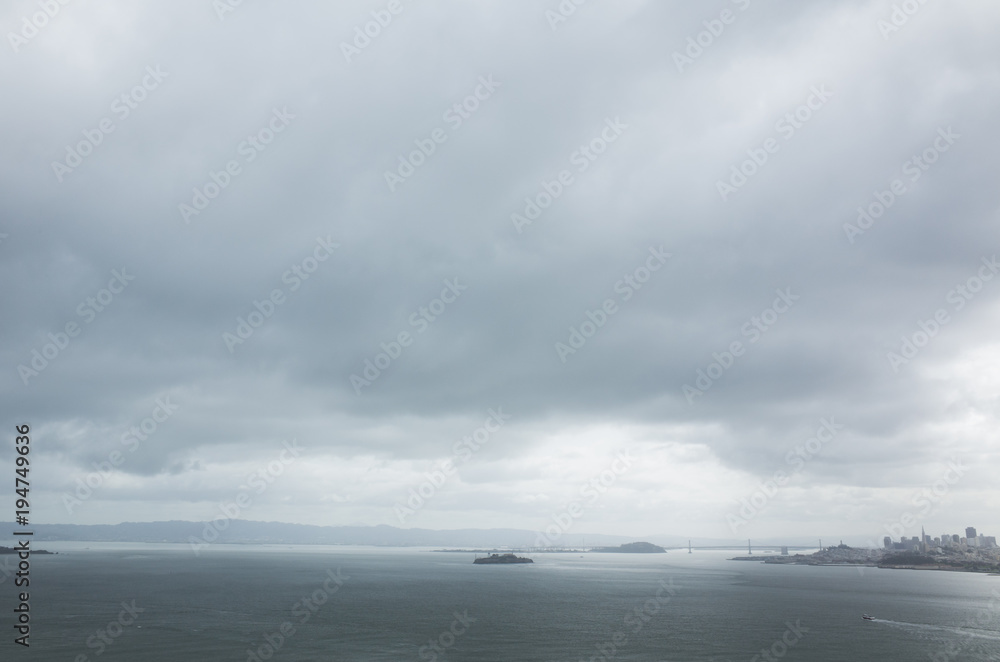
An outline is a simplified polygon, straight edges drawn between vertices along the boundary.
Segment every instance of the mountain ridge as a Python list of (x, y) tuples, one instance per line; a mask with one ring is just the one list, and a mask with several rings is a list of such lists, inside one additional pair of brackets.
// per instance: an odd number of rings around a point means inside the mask
[[(146, 522), (124, 522), (117, 524), (35, 524), (30, 527), (35, 541), (128, 542), (165, 543), (296, 544), (438, 547), (500, 547), (523, 548), (537, 547), (538, 531), (507, 528), (479, 529), (445, 529), (401, 528), (383, 524), (368, 526), (328, 526), (279, 522), (266, 522), (236, 519), (194, 522), (185, 520)], [(591, 533), (565, 533), (552, 543), (552, 547), (581, 547), (616, 546), (642, 540), (670, 548), (687, 547), (688, 539), (680, 536), (654, 535), (627, 536)], [(778, 545), (814, 546), (810, 541), (797, 536), (783, 541), (772, 538), (753, 541), (753, 546), (762, 548)], [(692, 537), (693, 546), (746, 546), (743, 540), (702, 538)], [(0, 522), (0, 530), (13, 531), (21, 529), (12, 522)]]

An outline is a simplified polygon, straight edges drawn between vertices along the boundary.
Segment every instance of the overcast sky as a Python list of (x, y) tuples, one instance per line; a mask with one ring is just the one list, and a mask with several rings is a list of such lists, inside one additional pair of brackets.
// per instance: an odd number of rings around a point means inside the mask
[[(1000, 374), (997, 175), (1000, 164), (1000, 5), (990, 0), (893, 4), (887, 0), (528, 2), (227, 2), (48, 2), (4, 3), (0, 256), (2, 429), (12, 452), (15, 423), (31, 424), (31, 521), (80, 524), (222, 517), (219, 504), (241, 501), (240, 519), (330, 524), (542, 529), (560, 519), (571, 532), (748, 538), (791, 534), (868, 537), (920, 533), (1000, 532)], [(0, 464), (7, 478), (15, 468), (9, 451)]]

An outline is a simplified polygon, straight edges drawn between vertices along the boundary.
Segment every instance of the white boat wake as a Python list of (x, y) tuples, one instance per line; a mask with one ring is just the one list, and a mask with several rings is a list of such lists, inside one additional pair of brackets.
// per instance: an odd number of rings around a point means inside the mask
[(927, 631), (933, 631), (946, 632), (963, 636), (968, 637), (1000, 641), (1000, 632), (992, 630), (985, 630), (974, 628), (964, 627), (942, 626), (894, 621), (885, 619), (876, 618), (869, 621), (876, 623), (883, 623), (890, 626)]

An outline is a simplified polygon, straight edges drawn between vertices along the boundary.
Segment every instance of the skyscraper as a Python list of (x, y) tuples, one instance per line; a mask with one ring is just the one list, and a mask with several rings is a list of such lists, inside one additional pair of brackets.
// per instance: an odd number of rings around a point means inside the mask
[(977, 538), (977, 533), (975, 527), (966, 527), (966, 538), (970, 540)]

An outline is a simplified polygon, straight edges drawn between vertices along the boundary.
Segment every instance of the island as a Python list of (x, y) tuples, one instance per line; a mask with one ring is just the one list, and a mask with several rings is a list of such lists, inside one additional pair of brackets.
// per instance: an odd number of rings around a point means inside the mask
[[(19, 550), (16, 549), (2, 546), (0, 546), (0, 555), (10, 555), (17, 554)], [(29, 551), (31, 555), (46, 554), (52, 554), (54, 553), (44, 550), (38, 550), (30, 549)], [(27, 551), (25, 550), (20, 550), (21, 551)]]
[(532, 559), (524, 557), (519, 557), (512, 553), (506, 553), (502, 555), (494, 553), (489, 556), (477, 558), (474, 560), (474, 564), (514, 564), (533, 563)]
[(619, 547), (598, 547), (591, 550), (592, 552), (607, 553), (666, 553), (666, 549), (662, 547), (646, 542), (634, 542), (620, 545)]

